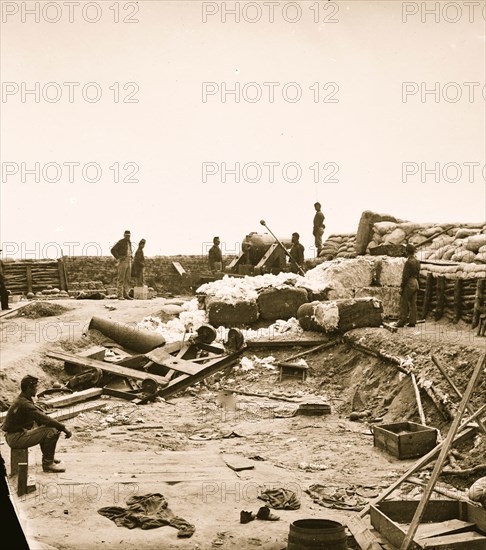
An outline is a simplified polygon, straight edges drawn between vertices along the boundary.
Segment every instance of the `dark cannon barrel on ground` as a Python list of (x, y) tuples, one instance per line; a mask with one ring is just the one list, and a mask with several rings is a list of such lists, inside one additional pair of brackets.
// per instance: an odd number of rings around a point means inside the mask
[(140, 329), (135, 326), (96, 316), (93, 316), (89, 324), (88, 328), (97, 330), (125, 348), (141, 353), (146, 353), (165, 344), (165, 339), (161, 334), (143, 329)]

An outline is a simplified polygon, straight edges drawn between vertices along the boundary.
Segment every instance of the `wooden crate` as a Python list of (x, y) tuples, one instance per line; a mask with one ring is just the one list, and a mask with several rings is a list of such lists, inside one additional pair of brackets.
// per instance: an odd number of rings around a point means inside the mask
[[(455, 549), (486, 550), (486, 510), (479, 506), (465, 501), (445, 500), (432, 500), (427, 503), (423, 516), (409, 550), (432, 548), (436, 550), (451, 550)], [(400, 548), (420, 501), (385, 501), (375, 505), (370, 505), (370, 516), (371, 526), (393, 545)]]
[(435, 447), (437, 443), (437, 433), (436, 429), (412, 422), (401, 422), (373, 427), (374, 441), (374, 446), (382, 449), (400, 459), (420, 457), (424, 455)]

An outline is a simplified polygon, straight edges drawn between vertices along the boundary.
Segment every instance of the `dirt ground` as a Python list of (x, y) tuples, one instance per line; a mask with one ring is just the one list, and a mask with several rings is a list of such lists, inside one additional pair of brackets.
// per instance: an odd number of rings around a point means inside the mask
[[(343, 523), (408, 469), (414, 460), (400, 460), (374, 446), (372, 424), (420, 420), (410, 377), (400, 372), (393, 363), (354, 349), (353, 342), (403, 358), (409, 357), (415, 372), (449, 398), (445, 406), (454, 412), (460, 402), (431, 360), (431, 353), (439, 359), (462, 392), (485, 347), (486, 338), (476, 338), (469, 327), (428, 322), (394, 333), (380, 329), (357, 329), (347, 333), (347, 341), (305, 358), (309, 367), (307, 379), (279, 379), (279, 372), (271, 365), (303, 350), (302, 347), (245, 350), (245, 362), (165, 401), (161, 400), (141, 406), (113, 398), (103, 399), (103, 409), (86, 412), (66, 422), (73, 433), (71, 440), (60, 439), (57, 452), (67, 468), (65, 474), (43, 474), (39, 448), (30, 449), (29, 474), (35, 477), (36, 491), (15, 501), (33, 548), (79, 549), (114, 548), (246, 549), (285, 550), (290, 524), (297, 519), (319, 518)], [(55, 301), (68, 309), (59, 315), (33, 319), (13, 314), (0, 319), (1, 349), (0, 376), (1, 398), (5, 408), (17, 394), (21, 378), (28, 373), (40, 378), (40, 390), (68, 380), (61, 361), (45, 358), (48, 350), (77, 351), (103, 341), (96, 332), (86, 330), (92, 315), (105, 316), (117, 321), (133, 322), (158, 312), (168, 299), (158, 298), (149, 301), (75, 300)], [(177, 538), (177, 530), (169, 525), (149, 530), (122, 528), (97, 512), (103, 506), (125, 506), (126, 497), (158, 492), (165, 497), (172, 512), (196, 526), (191, 538)], [(240, 510), (256, 511), (266, 503), (260, 498), (266, 490), (282, 488), (294, 492), (301, 504), (298, 510), (271, 510), (281, 518), (277, 521), (255, 520), (247, 524), (240, 524)], [(486, 450), (485, 438), (477, 435), (459, 448), (458, 467), (467, 468), (483, 463)], [(439, 429), (444, 438), (451, 421), (422, 390), (421, 395), (427, 424)], [(330, 405), (331, 413), (321, 416), (293, 415), (301, 401), (317, 399)], [(468, 476), (441, 476), (440, 486), (462, 491), (485, 472)], [(236, 472), (227, 466), (224, 459), (236, 455), (250, 460), (254, 468)], [(470, 404), (475, 410), (485, 402), (486, 378), (483, 373)], [(404, 484), (399, 492), (400, 498), (420, 498), (420, 487)], [(2, 437), (0, 451), (9, 468), (9, 449)], [(222, 402), (221, 393), (226, 387), (234, 391), (232, 398)], [(351, 412), (368, 412), (360, 421), (350, 421)], [(349, 537), (350, 548), (358, 547)], [(247, 393), (264, 394), (261, 398)]]

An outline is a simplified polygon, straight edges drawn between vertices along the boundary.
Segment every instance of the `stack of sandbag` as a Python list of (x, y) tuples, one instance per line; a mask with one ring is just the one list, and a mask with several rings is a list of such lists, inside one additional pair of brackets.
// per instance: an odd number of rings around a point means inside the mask
[(361, 255), (365, 253), (369, 244), (372, 239), (373, 227), (375, 223), (386, 222), (399, 223), (401, 220), (387, 214), (381, 214), (367, 210), (362, 213), (358, 227), (355, 242), (355, 251), (357, 255)]
[(355, 245), (356, 235), (353, 233), (349, 233), (345, 234), (336, 234), (330, 235), (328, 239), (323, 244), (319, 257), (327, 260), (331, 260), (337, 258), (352, 258), (356, 256)]
[(373, 254), (373, 250), (383, 250), (401, 247), (403, 249), (406, 244), (410, 243), (416, 246), (419, 259), (432, 261), (441, 260), (465, 263), (485, 263), (485, 250), (481, 248), (486, 245), (486, 224), (438, 224), (396, 223), (389, 221), (381, 221), (373, 224), (371, 234), (371, 239), (366, 248), (367, 254)]

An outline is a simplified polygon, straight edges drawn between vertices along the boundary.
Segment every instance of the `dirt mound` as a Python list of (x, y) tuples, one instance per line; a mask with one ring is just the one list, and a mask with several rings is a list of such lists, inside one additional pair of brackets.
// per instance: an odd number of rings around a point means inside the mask
[(24, 317), (32, 319), (36, 319), (44, 317), (57, 316), (67, 312), (72, 309), (58, 304), (47, 302), (35, 302), (25, 306), (18, 312), (17, 317)]

